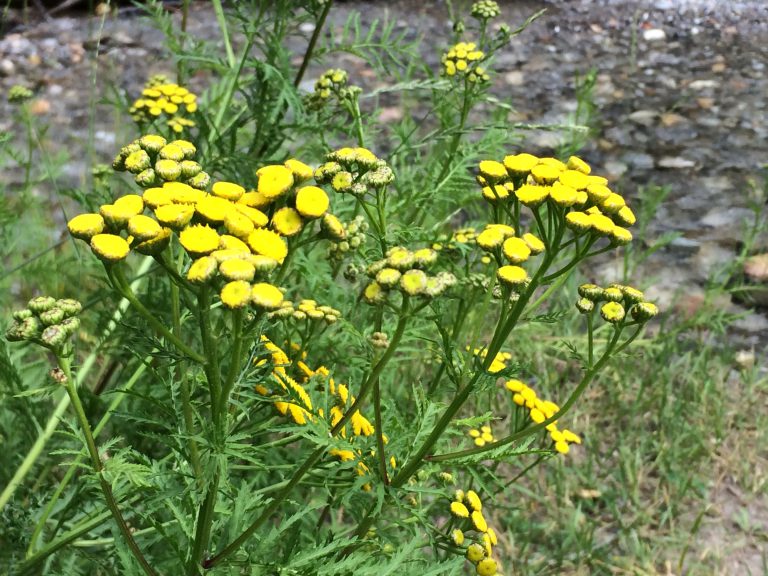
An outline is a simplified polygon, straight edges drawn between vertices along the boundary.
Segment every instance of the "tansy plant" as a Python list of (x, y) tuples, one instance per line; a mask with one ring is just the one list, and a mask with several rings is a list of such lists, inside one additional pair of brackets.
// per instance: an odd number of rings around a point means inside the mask
[[(630, 243), (635, 215), (622, 197), (580, 157), (559, 159), (520, 152), (482, 154), (471, 167), (477, 186), (467, 189), (466, 213), (482, 215), (458, 226), (431, 201), (454, 174), (469, 113), (492, 81), (492, 57), (512, 34), (508, 27), (489, 28), (500, 12), (496, 3), (483, 0), (472, 5), (474, 39), (457, 39), (442, 58), (439, 84), (458, 105), (457, 130), (446, 133), (419, 185), (400, 179), (398, 151), (389, 158), (366, 147), (359, 96), (345, 72), (333, 69), (320, 76), (306, 101), (313, 115), (338, 104), (354, 118), (356, 142), (328, 149), (319, 157), (257, 160), (246, 178), (225, 177), (205, 160), (216, 155), (213, 136), (203, 143), (170, 135), (190, 129), (189, 114), (203, 114), (203, 125), (227, 125), (226, 112), (212, 122), (189, 91), (164, 79), (153, 79), (130, 111), (141, 127), (156, 126), (165, 134), (147, 132), (121, 149), (112, 164), (119, 192), (106, 204), (68, 219), (68, 233), (103, 265), (102, 298), (116, 303), (110, 331), (123, 324), (129, 354), (119, 357), (122, 388), (103, 415), (84, 402), (87, 367), (77, 352), (95, 341), (79, 324), (91, 312), (74, 300), (40, 296), (15, 314), (6, 338), (43, 346), (58, 363), (50, 377), (67, 390), (51, 429), (71, 404), (77, 421), (70, 436), (86, 449), (66, 452), (74, 459), (37, 516), (19, 574), (34, 574), (74, 543), (108, 550), (110, 568), (125, 573), (373, 574), (385, 567), (392, 573), (451, 574), (462, 567), (481, 576), (499, 575), (511, 554), (515, 527), (488, 510), (504, 498), (502, 486), (517, 482), (534, 466), (577, 450), (583, 438), (567, 424), (567, 415), (602, 369), (634, 340), (658, 310), (637, 289), (621, 284), (579, 286), (569, 313), (584, 316), (584, 347), (572, 349), (581, 366), (554, 383), (527, 364), (514, 343), (515, 333), (551, 301), (582, 262)], [(5, 506), (41, 451), (44, 439), (30, 454), (0, 499)], [(331, 3), (313, 5), (322, 26)], [(93, 571), (97, 559), (84, 557), (72, 562)], [(77, 498), (65, 499), (76, 479), (82, 486)], [(272, 118), (279, 124), (288, 113), (281, 103)], [(108, 424), (114, 439), (98, 438)]]

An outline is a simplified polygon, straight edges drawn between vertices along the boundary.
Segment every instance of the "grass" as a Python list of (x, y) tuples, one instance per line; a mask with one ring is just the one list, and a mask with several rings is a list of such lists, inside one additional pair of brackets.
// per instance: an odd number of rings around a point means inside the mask
[[(764, 446), (768, 440), (768, 380), (758, 358), (752, 363), (729, 339), (728, 324), (734, 317), (716, 305), (735, 288), (721, 281), (709, 284), (702, 304), (691, 312), (670, 310), (627, 354), (602, 373), (567, 420), (567, 426), (584, 436), (584, 445), (566, 458), (553, 458), (505, 491), (494, 508), (493, 524), (499, 528), (504, 573), (531, 575), (580, 574), (755, 574), (768, 572), (768, 465)], [(41, 201), (38, 194), (67, 159), (26, 156), (5, 140), (0, 167), (25, 175), (22, 183), (0, 183), (0, 237), (6, 274), (0, 281), (0, 318), (37, 293), (68, 294), (69, 286), (99, 286), (92, 258), (67, 240), (59, 244), (62, 205), (66, 204), (63, 190)], [(44, 386), (41, 394), (18, 397), (29, 386), (46, 382), (47, 363), (36, 355), (2, 345), (0, 361), (9, 375), (17, 367), (16, 376), (1, 384), (0, 439), (4, 447), (0, 477), (3, 486), (45, 422), (58, 391)], [(569, 379), (579, 371), (570, 343), (584, 337), (578, 318), (556, 324), (533, 322), (523, 325), (506, 347), (523, 359), (539, 390), (556, 400), (567, 397)], [(8, 549), (24, 549), (33, 517), (55, 488), (45, 480), (61, 474), (46, 460), (29, 475), (21, 498), (3, 511), (0, 544)], [(111, 372), (119, 383), (129, 379), (131, 362), (149, 352), (155, 343), (148, 338), (130, 351), (112, 354), (116, 365), (98, 364), (101, 377)], [(99, 334), (111, 310), (110, 301), (97, 293), (86, 306), (94, 313), (85, 333)], [(119, 427), (127, 440), (148, 451), (165, 430), (148, 426), (141, 434), (125, 429), (125, 419)], [(500, 466), (496, 474), (477, 473), (481, 481), (504, 483), (524, 470), (530, 460)], [(650, 250), (664, 249), (648, 236), (649, 251), (631, 250), (623, 268), (630, 271), (646, 262)], [(108, 530), (97, 539), (86, 533), (73, 544), (98, 560), (89, 547), (110, 543)], [(362, 40), (367, 50), (377, 44), (353, 18), (348, 24), (353, 44)], [(504, 147), (502, 134), (489, 132), (467, 150)], [(455, 179), (445, 183), (447, 192), (459, 191), (468, 180), (463, 170), (470, 162), (460, 158)], [(426, 144), (429, 134), (391, 162), (407, 174), (409, 155)], [(132, 408), (152, 408), (158, 400), (145, 391), (128, 398)], [(404, 141), (412, 136), (408, 119), (391, 130)], [(84, 398), (100, 413), (105, 402), (95, 390)], [(572, 308), (573, 302), (563, 298), (550, 304), (550, 312)], [(652, 189), (646, 206), (663, 202), (663, 191)], [(590, 98), (590, 76), (583, 80), (581, 97)], [(64, 434), (57, 436), (57, 445), (72, 446)], [(573, 294), (578, 283), (572, 278), (565, 293)], [(233, 95), (222, 82), (223, 102)], [(55, 138), (38, 126), (38, 138)], [(238, 58), (227, 41), (228, 61)], [(404, 56), (389, 52), (388, 65)], [(754, 227), (765, 229), (761, 214)], [(131, 319), (117, 329), (129, 331)], [(590, 116), (592, 108), (579, 108)], [(744, 236), (749, 246), (750, 229)]]

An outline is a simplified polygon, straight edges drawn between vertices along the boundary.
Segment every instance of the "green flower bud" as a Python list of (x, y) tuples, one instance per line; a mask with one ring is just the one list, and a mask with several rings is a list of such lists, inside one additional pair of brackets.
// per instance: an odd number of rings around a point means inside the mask
[(169, 144), (177, 146), (183, 151), (185, 159), (189, 160), (193, 159), (196, 153), (196, 148), (194, 144), (186, 140), (175, 140), (169, 143)]
[(606, 288), (603, 292), (603, 299), (607, 301), (614, 302), (620, 302), (624, 299), (624, 295), (621, 289), (614, 286)]
[(68, 337), (67, 331), (61, 325), (52, 325), (45, 328), (40, 338), (42, 340), (43, 344), (52, 348), (57, 348), (62, 346), (66, 341)]
[(202, 170), (202, 166), (198, 163), (194, 161), (190, 160), (185, 160), (180, 162), (181, 172), (183, 179), (188, 179), (192, 178), (198, 175)]
[(149, 188), (155, 186), (157, 179), (155, 171), (151, 167), (146, 169), (135, 176), (135, 181), (140, 187), (145, 188)]
[(206, 190), (210, 184), (211, 178), (209, 174), (203, 171), (201, 171), (193, 177), (187, 180), (187, 184), (192, 187), (199, 190)]
[(137, 174), (145, 170), (151, 166), (151, 160), (149, 154), (144, 150), (141, 149), (131, 153), (125, 160), (124, 165), (126, 170), (134, 174)]
[(166, 144), (158, 153), (158, 158), (163, 159), (172, 160), (176, 162), (180, 162), (184, 160), (185, 156), (184, 152), (181, 147), (174, 144)]
[(28, 308), (33, 312), (38, 315), (43, 312), (47, 311), (53, 308), (56, 304), (56, 299), (49, 296), (41, 296), (34, 298), (28, 302)]
[(600, 312), (604, 320), (612, 324), (616, 324), (622, 321), (625, 316), (625, 312), (624, 308), (620, 303), (613, 301), (609, 301), (602, 306)]
[(60, 325), (62, 329), (66, 332), (68, 337), (76, 333), (80, 326), (80, 322), (79, 318), (75, 317), (70, 317), (62, 321)]
[(28, 309), (18, 310), (13, 312), (12, 316), (16, 321), (20, 322), (28, 318), (33, 316), (33, 312)]
[(634, 304), (644, 301), (644, 296), (643, 292), (634, 288), (630, 286), (622, 286), (621, 289), (627, 302)]
[(658, 310), (657, 306), (649, 302), (637, 302), (631, 309), (631, 314), (634, 319), (640, 322), (645, 322), (656, 316), (658, 314)]
[(167, 143), (166, 139), (160, 136), (149, 134), (151, 135), (146, 135), (140, 138), (138, 142), (141, 148), (152, 154), (157, 154)]
[(582, 298), (577, 301), (576, 306), (580, 313), (585, 314), (592, 312), (594, 309), (594, 301), (587, 298)]
[(32, 98), (33, 94), (31, 90), (24, 86), (20, 85), (14, 85), (8, 90), (7, 97), (9, 103), (21, 103), (26, 101)]
[(6, 340), (10, 342), (16, 342), (24, 340), (23, 335), (21, 331), (21, 324), (17, 322), (7, 328), (5, 335)]
[(603, 289), (598, 286), (594, 284), (584, 284), (578, 287), (578, 293), (582, 298), (586, 298), (595, 302), (599, 301), (603, 299)]
[(41, 313), (40, 313), (39, 317), (42, 322), (45, 326), (49, 326), (60, 323), (64, 319), (65, 315), (63, 311), (57, 307), (55, 307)]
[(176, 181), (181, 175), (181, 167), (178, 161), (166, 159), (160, 159), (155, 164), (155, 171), (164, 181)]
[(19, 333), (22, 340), (29, 340), (35, 338), (39, 335), (42, 326), (39, 320), (34, 317), (24, 319), (19, 326)]
[(56, 301), (56, 306), (63, 311), (66, 317), (70, 317), (79, 314), (82, 309), (82, 306), (80, 302), (74, 299), (60, 299)]

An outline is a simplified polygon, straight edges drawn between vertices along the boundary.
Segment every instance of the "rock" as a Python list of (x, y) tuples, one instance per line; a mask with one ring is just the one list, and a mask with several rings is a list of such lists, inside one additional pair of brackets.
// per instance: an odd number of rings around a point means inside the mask
[(731, 323), (731, 328), (748, 333), (760, 333), (768, 330), (768, 318), (762, 314), (754, 313), (746, 313), (745, 315), (737, 319)]
[(686, 118), (678, 114), (672, 113), (666, 113), (661, 115), (660, 119), (662, 124), (667, 127), (673, 126), (683, 122), (687, 122)]
[(303, 22), (299, 27), (300, 31), (303, 33), (308, 34), (312, 33), (315, 29), (315, 24), (310, 22)]
[(756, 282), (768, 282), (768, 253), (751, 256), (744, 263), (744, 272), (749, 279)]
[(658, 112), (651, 110), (640, 110), (633, 112), (628, 116), (629, 120), (638, 124), (646, 126), (650, 126), (655, 123), (656, 119), (659, 115)]
[(0, 61), (0, 75), (5, 76), (11, 76), (15, 73), (16, 69), (15, 64), (9, 59), (5, 58)]
[(716, 101), (712, 98), (698, 98), (697, 103), (699, 107), (705, 109), (709, 109), (713, 107), (715, 102)]
[(750, 350), (740, 350), (735, 354), (734, 359), (735, 363), (741, 368), (745, 370), (749, 370), (753, 368), (755, 364), (756, 358), (755, 354), (754, 349)]
[(627, 152), (622, 157), (622, 161), (626, 163), (634, 169), (643, 170), (649, 170), (654, 168), (654, 160), (652, 156), (648, 154), (640, 152)]
[(652, 29), (643, 30), (643, 39), (647, 42), (660, 42), (666, 40), (666, 32), (662, 29)]
[(684, 169), (691, 168), (695, 167), (695, 162), (689, 160), (682, 157), (667, 157), (669, 156), (661, 158), (658, 162), (658, 166), (661, 168), (672, 169)]
[(522, 71), (517, 70), (506, 73), (504, 76), (504, 81), (508, 84), (514, 86), (520, 86), (524, 84), (525, 80), (525, 75)]
[(45, 115), (50, 111), (51, 105), (49, 101), (44, 99), (37, 99), (32, 101), (30, 105), (30, 112), (35, 115)]
[(619, 179), (623, 175), (627, 172), (628, 167), (625, 163), (618, 161), (610, 160), (605, 163), (604, 167), (605, 171), (605, 175), (610, 181), (614, 181)]
[(696, 80), (692, 82), (688, 85), (688, 88), (695, 91), (700, 91), (714, 89), (720, 86), (720, 82), (719, 81), (711, 79), (707, 80)]
[(396, 106), (386, 107), (381, 108), (379, 115), (379, 121), (383, 123), (395, 122), (401, 120), (403, 116), (403, 112), (402, 107)]

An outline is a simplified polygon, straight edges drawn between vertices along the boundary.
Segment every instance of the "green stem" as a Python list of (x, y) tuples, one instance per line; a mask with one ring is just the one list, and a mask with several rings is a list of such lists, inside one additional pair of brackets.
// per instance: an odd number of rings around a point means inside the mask
[(188, 571), (189, 576), (193, 576), (199, 573), (199, 569), (207, 548), (211, 533), (220, 477), (220, 466), (217, 460), (214, 476), (210, 483), (204, 500), (199, 512), (196, 525), (195, 537)]
[[(21, 472), (16, 471), (12, 480), (0, 496), (0, 512), (3, 509), (30, 470), (33, 464), (40, 455), (44, 446), (53, 434), (59, 421), (55, 414), (66, 409), (61, 407), (62, 402), (69, 404), (69, 396), (64, 396), (50, 418), (45, 428), (39, 435), (34, 445), (39, 445), (35, 453), (28, 453), (20, 467), (25, 469)], [(122, 298), (112, 315), (105, 330), (101, 335), (98, 344), (88, 355), (78, 371), (78, 386), (82, 383), (94, 364), (102, 347), (108, 340), (129, 306), (129, 300)], [(152, 259), (146, 258), (138, 271), (139, 276), (144, 273), (151, 267)], [(138, 279), (133, 283), (138, 286)], [(34, 544), (34, 538), (29, 544)]]
[[(74, 462), (70, 465), (64, 477), (60, 480), (56, 489), (36, 525), (30, 540), (26, 555), (31, 555), (34, 551), (36, 547), (36, 543), (56, 503), (63, 492), (76, 472), (84, 457), (79, 455)], [(111, 402), (106, 412), (92, 432), (95, 438), (97, 437), (109, 421), (119, 406), (126, 397), (126, 392), (130, 391), (135, 384), (145, 372), (148, 364), (152, 360), (152, 355), (145, 357), (141, 364), (127, 382), (120, 392)], [(78, 382), (83, 380), (78, 372), (78, 374)], [(69, 403), (69, 395), (65, 396), (68, 405)]]
[[(323, 446), (315, 450), (296, 472), (254, 522), (238, 537), (215, 556), (203, 562), (203, 568), (209, 569), (215, 566), (238, 549), (275, 512), (289, 495), (293, 489), (314, 466), (319, 459), (327, 452), (327, 448)], [(403, 312), (400, 317), (394, 334), (386, 351), (376, 364), (363, 384), (356, 399), (333, 428), (329, 431), (331, 436), (336, 436), (360, 407), (368, 394), (374, 382), (378, 380), (381, 373), (394, 354), (403, 336), (407, 323), (408, 316)]]
[(74, 382), (71, 375), (70, 362), (68, 358), (59, 358), (59, 365), (64, 374), (66, 381), (66, 389), (69, 396), (84, 437), (91, 460), (92, 466), (97, 476), (108, 507), (124, 540), (145, 573), (149, 576), (156, 576), (154, 572), (136, 543), (117, 505), (109, 483), (104, 476), (104, 469), (93, 435)]
[(105, 266), (107, 274), (113, 285), (120, 293), (150, 325), (160, 335), (169, 341), (178, 349), (191, 359), (201, 364), (205, 363), (205, 358), (192, 349), (173, 334), (154, 315), (148, 311), (138, 299), (127, 282), (122, 271), (119, 266)]
[(226, 379), (223, 388), (220, 403), (219, 410), (222, 414), (226, 413), (229, 396), (240, 368), (240, 361), (242, 353), (243, 340), (243, 319), (244, 311), (241, 309), (233, 311), (233, 327), (232, 332), (233, 344), (229, 367)]
[(297, 87), (299, 86), (307, 69), (323, 27), (332, 5), (332, 0), (327, 0), (327, 1), (316, 23), (315, 28), (311, 37), (306, 51), (300, 67), (294, 80), (294, 86)]
[(230, 68), (235, 68), (235, 57), (229, 37), (228, 28), (221, 0), (212, 0), (213, 8), (222, 34), (222, 38), (227, 56), (227, 61)]

